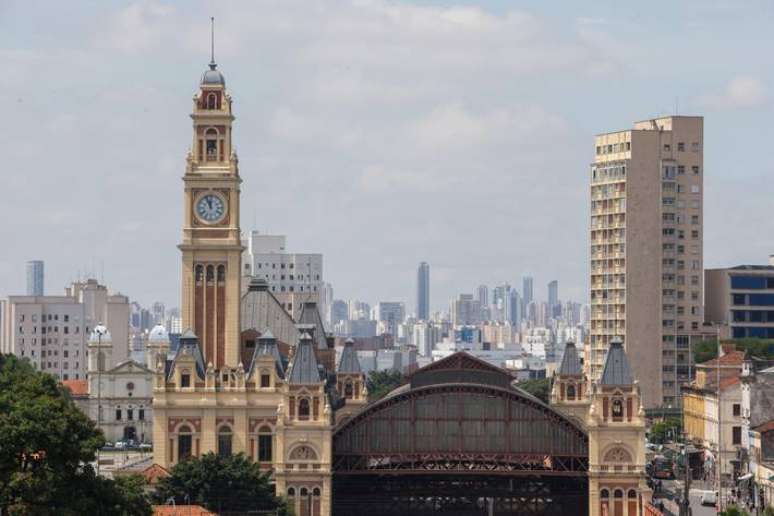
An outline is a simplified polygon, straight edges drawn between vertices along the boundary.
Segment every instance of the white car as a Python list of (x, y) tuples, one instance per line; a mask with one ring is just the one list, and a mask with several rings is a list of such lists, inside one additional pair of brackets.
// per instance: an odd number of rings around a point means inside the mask
[(121, 449), (125, 449), (127, 447), (127, 443), (123, 441), (117, 441), (115, 444), (115, 448), (121, 450)]
[(701, 505), (705, 506), (707, 505), (715, 507), (717, 503), (717, 496), (716, 492), (712, 491), (706, 491), (701, 495), (701, 499), (700, 501)]

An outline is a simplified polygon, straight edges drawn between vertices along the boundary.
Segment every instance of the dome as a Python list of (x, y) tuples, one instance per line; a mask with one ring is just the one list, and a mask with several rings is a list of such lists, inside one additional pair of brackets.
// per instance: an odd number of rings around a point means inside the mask
[(170, 338), (166, 329), (163, 325), (159, 324), (152, 328), (149, 334), (148, 338), (148, 342), (155, 343), (168, 343)]
[(109, 331), (105, 326), (100, 323), (93, 329), (89, 337), (89, 342), (92, 343), (111, 343), (112, 339), (111, 335)]
[(203, 86), (217, 86), (217, 85), (225, 87), (225, 80), (223, 74), (215, 68), (217, 66), (213, 61), (209, 65), (210, 69), (205, 71), (202, 75), (200, 84)]

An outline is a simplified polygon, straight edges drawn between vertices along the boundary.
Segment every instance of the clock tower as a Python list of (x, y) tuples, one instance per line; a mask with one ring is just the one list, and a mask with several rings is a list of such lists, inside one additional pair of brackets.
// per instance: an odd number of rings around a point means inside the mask
[(193, 131), (192, 146), (187, 156), (184, 183), (184, 218), (182, 243), (178, 246), (182, 253), (182, 328), (193, 330), (198, 338), (205, 363), (210, 363), (217, 369), (238, 366), (239, 318), (242, 244), (240, 236), (239, 201), (241, 179), (238, 170), (238, 161), (232, 145), (232, 101), (225, 88), (225, 80), (212, 57), (208, 70), (202, 74), (199, 90), (193, 98)]

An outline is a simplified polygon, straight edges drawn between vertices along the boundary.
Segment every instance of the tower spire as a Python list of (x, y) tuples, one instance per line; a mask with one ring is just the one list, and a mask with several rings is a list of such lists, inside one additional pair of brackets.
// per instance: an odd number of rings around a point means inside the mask
[(214, 17), (211, 17), (211, 60), (209, 64), (210, 67), (213, 71), (216, 67), (216, 64), (214, 58)]

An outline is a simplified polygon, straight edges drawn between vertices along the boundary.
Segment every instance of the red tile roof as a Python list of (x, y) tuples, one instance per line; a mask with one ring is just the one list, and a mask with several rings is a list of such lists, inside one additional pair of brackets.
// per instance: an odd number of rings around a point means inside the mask
[(71, 380), (63, 380), (62, 383), (66, 388), (68, 388), (73, 396), (83, 396), (88, 395), (88, 381), (85, 379), (75, 379)]
[(153, 516), (218, 516), (217, 513), (211, 512), (199, 505), (179, 505), (175, 506), (169, 505), (153, 505)]
[[(739, 366), (741, 367), (744, 361), (745, 353), (742, 351), (733, 350), (728, 352), (720, 357), (720, 366)], [(697, 365), (699, 366), (712, 368), (716, 367), (719, 359), (715, 358)]]
[(757, 426), (752, 429), (761, 433), (767, 432), (773, 430), (774, 430), (774, 420), (772, 420)]
[(167, 469), (155, 463), (145, 469), (140, 473), (144, 478), (147, 484), (152, 485), (158, 483), (159, 479), (168, 477), (170, 475)]

